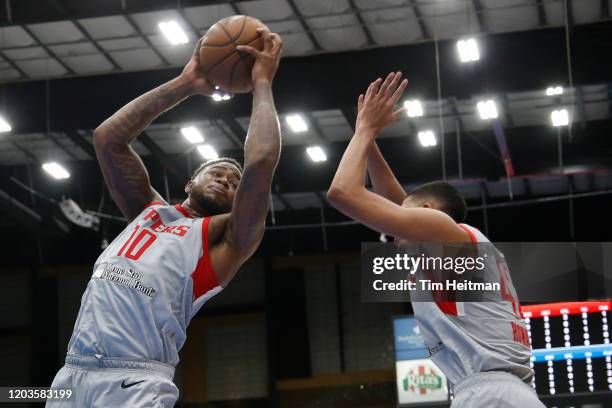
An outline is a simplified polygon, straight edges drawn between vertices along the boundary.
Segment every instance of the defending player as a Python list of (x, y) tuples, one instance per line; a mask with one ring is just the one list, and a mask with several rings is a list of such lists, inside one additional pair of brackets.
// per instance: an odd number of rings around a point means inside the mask
[[(382, 129), (398, 120), (405, 110), (393, 110), (407, 85), (406, 79), (400, 83), (402, 73), (392, 73), (383, 81), (379, 78), (369, 86), (365, 95), (360, 95), (355, 133), (345, 152), (327, 195), (331, 204), (350, 217), (376, 230), (394, 237), (401, 242), (475, 243), (489, 240), (475, 228), (461, 223), (465, 216), (467, 206), (454, 187), (446, 182), (428, 183), (407, 194), (394, 176), (374, 141), (376, 136)], [(497, 281), (503, 280), (504, 301), (475, 303), (444, 301), (418, 302), (412, 303), (416, 318), (433, 361), (437, 364), (454, 386), (455, 397), (452, 408), (482, 407), (511, 408), (544, 407), (530, 385), (533, 373), (529, 366), (530, 348), (525, 329), (518, 311), (518, 301), (504, 261), (497, 265), (493, 256), (486, 264), (486, 274), (497, 275)], [(367, 166), (375, 192), (367, 191), (364, 183)]]
[(95, 132), (96, 153), (107, 185), (116, 203), (131, 223), (106, 249), (95, 263), (93, 275), (82, 298), (81, 307), (68, 348), (66, 364), (56, 375), (52, 387), (72, 388), (76, 398), (73, 403), (48, 402), (47, 406), (100, 407), (172, 407), (178, 397), (178, 388), (173, 384), (174, 367), (178, 362), (178, 352), (185, 342), (187, 325), (204, 302), (219, 292), (233, 277), (241, 265), (254, 253), (263, 236), (271, 183), (280, 153), (280, 130), (271, 87), (280, 60), (282, 41), (278, 35), (265, 31), (257, 31), (264, 38), (264, 49), (260, 52), (250, 47), (239, 46), (239, 50), (254, 57), (252, 115), (246, 140), (244, 170), (234, 159), (222, 158), (207, 162), (198, 168), (184, 188), (188, 198), (181, 204), (169, 206), (152, 187), (146, 169), (130, 144), (156, 117), (193, 94), (211, 95), (212, 89), (199, 70), (198, 49), (178, 77), (130, 102), (99, 126)]

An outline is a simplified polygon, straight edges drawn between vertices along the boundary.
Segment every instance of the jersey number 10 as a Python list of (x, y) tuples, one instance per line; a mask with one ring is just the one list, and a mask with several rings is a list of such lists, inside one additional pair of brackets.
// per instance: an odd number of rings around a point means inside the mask
[(137, 236), (140, 225), (136, 225), (136, 226), (128, 239), (122, 246), (116, 256), (121, 256), (123, 255), (127, 258), (134, 260), (138, 260), (142, 255), (152, 244), (157, 238), (157, 236), (148, 230), (143, 228)]

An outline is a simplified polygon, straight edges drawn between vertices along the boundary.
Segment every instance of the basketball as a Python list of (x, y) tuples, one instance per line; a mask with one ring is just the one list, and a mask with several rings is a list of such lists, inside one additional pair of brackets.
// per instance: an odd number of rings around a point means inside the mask
[(251, 76), (251, 71), (254, 61), (252, 57), (236, 50), (236, 46), (241, 45), (251, 46), (259, 50), (263, 50), (263, 40), (256, 31), (260, 27), (268, 28), (259, 20), (249, 16), (237, 15), (224, 18), (216, 23), (207, 31), (202, 40), (199, 52), (200, 64), (205, 75), (210, 82), (221, 90), (233, 94), (246, 93), (252, 89)]

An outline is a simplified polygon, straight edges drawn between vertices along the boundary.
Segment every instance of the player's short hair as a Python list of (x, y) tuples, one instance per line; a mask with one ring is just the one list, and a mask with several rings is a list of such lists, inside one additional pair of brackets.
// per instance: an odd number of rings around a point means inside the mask
[(467, 208), (466, 202), (460, 194), (456, 187), (449, 183), (444, 181), (434, 181), (418, 187), (408, 194), (408, 196), (418, 199), (434, 199), (438, 204), (441, 210), (446, 213), (458, 223), (464, 222), (466, 216)]
[(243, 169), (240, 163), (236, 160), (232, 158), (228, 157), (219, 157), (221, 158), (213, 159), (209, 160), (200, 165), (193, 173), (191, 179), (195, 179), (200, 172), (206, 168), (219, 163), (229, 163), (236, 167), (239, 173), (242, 178)]

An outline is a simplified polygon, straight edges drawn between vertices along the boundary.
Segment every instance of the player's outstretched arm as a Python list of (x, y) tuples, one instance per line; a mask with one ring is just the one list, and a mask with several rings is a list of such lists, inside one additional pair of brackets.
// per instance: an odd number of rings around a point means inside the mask
[(383, 82), (380, 78), (370, 85), (365, 95), (360, 96), (363, 106), (358, 115), (356, 131), (343, 156), (327, 195), (328, 201), (346, 215), (376, 230), (400, 239), (420, 241), (455, 242), (469, 242), (469, 236), (447, 215), (441, 211), (425, 208), (405, 208), (377, 194), (368, 191), (365, 187), (365, 176), (367, 155), (377, 134), (385, 127), (399, 119), (404, 109), (394, 111), (394, 107), (407, 85), (406, 79), (400, 83), (402, 73), (391, 73)]
[(111, 195), (122, 213), (130, 220), (137, 216), (147, 204), (153, 201), (164, 201), (151, 185), (147, 171), (143, 163), (130, 144), (154, 119), (189, 96), (195, 94), (209, 95), (212, 90), (205, 78), (198, 71), (199, 62), (198, 58), (199, 42), (191, 59), (179, 76), (164, 84), (140, 96), (123, 107), (100, 125), (94, 132), (94, 143), (99, 164)]
[(279, 35), (260, 28), (259, 33), (264, 38), (264, 50), (260, 51), (248, 46), (239, 46), (238, 50), (252, 56), (255, 60), (252, 71), (253, 93), (253, 104), (249, 128), (245, 143), (245, 155), (243, 175), (236, 191), (232, 211), (227, 222), (221, 244), (216, 246), (211, 253), (217, 274), (221, 284), (227, 284), (242, 263), (254, 253), (262, 239), (264, 232), (273, 175), (280, 157), (281, 141), (280, 127), (272, 92), (272, 82), (279, 64), (282, 48), (282, 41)]
[[(367, 171), (370, 177), (374, 191), (378, 194), (399, 205), (403, 202), (407, 195), (405, 191), (389, 166), (376, 143), (372, 142), (368, 151), (367, 162)], [(358, 113), (362, 110), (363, 106), (364, 96), (360, 95), (358, 102)]]

